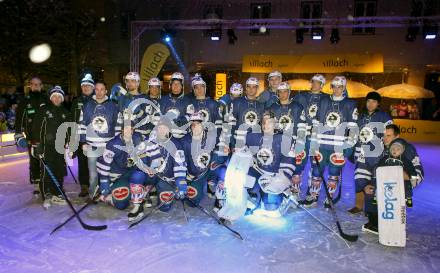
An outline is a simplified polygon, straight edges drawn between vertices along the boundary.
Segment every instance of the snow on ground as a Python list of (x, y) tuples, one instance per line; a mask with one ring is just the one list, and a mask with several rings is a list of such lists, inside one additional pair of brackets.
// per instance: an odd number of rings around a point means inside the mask
[[(347, 245), (338, 237), (331, 233), (303, 211), (299, 209), (290, 209), (285, 218), (275, 219), (253, 216), (242, 219), (230, 226), (242, 234), (245, 240), (241, 241), (226, 229), (194, 208), (187, 208), (189, 223), (185, 222), (181, 204), (177, 203), (169, 214), (158, 212), (131, 230), (127, 230), (127, 211), (119, 211), (103, 204), (92, 206), (80, 214), (88, 224), (107, 224), (109, 229), (102, 231), (85, 231), (75, 219), (53, 235), (48, 235), (54, 227), (70, 216), (71, 212), (67, 206), (55, 206), (46, 211), (31, 194), (32, 186), (28, 184), (27, 159), (0, 162), (0, 272), (80, 272), (85, 273), (100, 272), (231, 272), (428, 272), (440, 272), (440, 186), (438, 178), (440, 146), (426, 145), (416, 145), (425, 168), (425, 182), (415, 190), (414, 208), (408, 210), (408, 239), (406, 249), (381, 246), (376, 235), (361, 233), (361, 225), (367, 221), (363, 215), (351, 216), (345, 211), (353, 205), (353, 166), (348, 164), (344, 172), (343, 199), (336, 205), (345, 232), (360, 235), (358, 242)], [(72, 177), (67, 177), (65, 184), (69, 195), (79, 208), (80, 200), (76, 197), (79, 187), (73, 183)], [(335, 229), (330, 212), (320, 206), (310, 211)], [(214, 202), (206, 198), (202, 205), (211, 208)]]

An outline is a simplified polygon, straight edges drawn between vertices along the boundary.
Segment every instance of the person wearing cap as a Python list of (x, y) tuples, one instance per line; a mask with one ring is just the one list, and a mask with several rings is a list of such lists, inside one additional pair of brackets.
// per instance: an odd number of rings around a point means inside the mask
[(39, 111), (40, 107), (44, 106), (47, 102), (47, 98), (42, 91), (42, 83), (41, 79), (37, 77), (32, 77), (29, 83), (29, 93), (25, 95), (24, 99), (20, 101), (17, 108), (14, 128), (15, 128), (14, 140), (17, 146), (20, 150), (27, 150), (29, 157), (29, 180), (32, 185), (34, 185), (33, 195), (40, 195), (40, 163), (38, 160), (31, 156), (31, 148), (35, 143), (38, 136), (39, 130), (33, 131), (33, 124), (35, 120), (36, 113)]
[[(332, 80), (331, 85), (333, 92), (331, 96), (322, 96), (319, 102), (318, 120), (320, 125), (313, 128), (310, 151), (310, 156), (313, 156), (312, 167), (311, 180), (305, 200), (300, 201), (303, 205), (308, 207), (317, 205), (319, 195), (324, 171), (328, 167), (328, 175), (327, 182), (329, 194), (334, 204), (339, 201), (341, 190), (335, 199), (333, 196), (341, 178), (342, 170), (346, 162), (346, 158), (350, 158), (353, 152), (353, 147), (357, 141), (358, 128), (357, 127), (358, 113), (356, 101), (348, 98), (346, 87), (347, 82), (345, 76), (337, 76)], [(323, 206), (327, 208), (331, 207), (330, 200), (326, 198)]]
[(354, 172), (356, 197), (355, 206), (348, 211), (353, 214), (363, 212), (364, 198), (363, 188), (373, 179), (375, 167), (379, 161), (379, 156), (383, 149), (382, 140), (386, 126), (393, 123), (392, 119), (388, 113), (380, 109), (381, 97), (379, 93), (372, 91), (367, 94), (366, 99), (366, 105), (365, 110), (360, 113), (359, 118), (357, 122), (359, 130), (359, 139), (355, 147), (354, 157), (356, 163)]
[[(424, 170), (418, 154), (414, 146), (400, 137), (400, 130), (398, 126), (394, 124), (388, 124), (383, 135), (383, 142), (384, 146), (383, 153), (379, 156), (380, 160), (376, 166), (373, 173), (375, 174), (377, 167), (384, 166), (402, 166), (405, 192), (406, 204), (407, 207), (413, 207), (413, 201), (412, 199), (414, 187), (415, 189), (422, 181), (424, 177)], [(378, 216), (377, 203), (375, 199), (376, 186), (376, 182), (375, 178), (368, 181), (368, 182), (363, 189), (365, 196), (365, 212), (368, 218), (368, 222), (362, 226), (362, 231), (378, 234)]]
[[(56, 142), (63, 144), (61, 148), (63, 150), (69, 136), (63, 136), (57, 135), (57, 131), (61, 124), (70, 121), (69, 113), (62, 104), (64, 100), (64, 92), (60, 86), (55, 86), (50, 91), (49, 95), (50, 103), (40, 108), (35, 118), (33, 125), (33, 130), (37, 133), (35, 137), (36, 144), (32, 148), (32, 155), (39, 160), (41, 156), (46, 162), (61, 186), (63, 186), (63, 179), (66, 174), (66, 168), (63, 154), (58, 153), (55, 146)], [(42, 171), (41, 176), (40, 190), (44, 201), (43, 206), (47, 208), (54, 204), (64, 205), (66, 202), (45, 169), (43, 163), (41, 163), (40, 167)], [(63, 138), (60, 143), (59, 137)]]
[(268, 88), (261, 93), (258, 97), (258, 101), (263, 104), (264, 104), (265, 108), (269, 108), (271, 105), (277, 101), (277, 90), (278, 86), (282, 81), (282, 76), (281, 72), (277, 71), (273, 71), (269, 73), (268, 78)]
[(186, 113), (191, 111), (190, 104), (190, 100), (188, 96), (184, 96), (184, 77), (182, 73), (178, 72), (174, 72), (171, 76), (171, 79), (169, 85), (170, 90), (170, 94), (161, 97), (159, 103), (162, 115), (166, 115), (173, 123), (173, 126), (171, 130), (172, 133), (175, 138), (181, 138), (187, 133), (187, 129), (185, 126), (188, 120), (187, 121)]
[(150, 102), (146, 104), (146, 106), (145, 110), (148, 116), (147, 134), (149, 134), (158, 122), (160, 118), (161, 113), (160, 112), (160, 106), (159, 101), (161, 97), (162, 88), (162, 84), (159, 78), (154, 77), (154, 78), (149, 79), (148, 84), (148, 89), (147, 98)]
[(249, 77), (246, 82), (246, 95), (236, 99), (231, 103), (231, 108), (227, 122), (227, 130), (223, 129), (220, 138), (219, 146), (224, 147), (225, 153), (229, 153), (231, 149), (243, 147), (247, 134), (255, 130), (260, 131), (261, 129), (260, 125), (261, 123), (264, 111), (264, 104), (257, 101), (257, 94), (259, 82), (255, 77)]
[[(70, 137), (70, 142), (79, 141), (78, 151), (72, 151), (71, 157), (77, 157), (78, 163), (78, 178), (81, 189), (80, 190), (79, 197), (84, 197), (88, 196), (89, 183), (89, 179), (88, 160), (83, 149), (85, 142), (80, 142), (79, 137), (76, 133), (72, 133)], [(80, 115), (84, 105), (91, 99), (95, 89), (94, 81), (90, 73), (86, 73), (83, 77), (80, 82), (81, 90), (81, 94), (72, 100), (72, 105), (70, 110), (70, 114), (74, 122), (75, 122), (79, 125)], [(77, 132), (76, 128), (73, 132)]]
[(290, 87), (287, 82), (283, 82), (278, 85), (278, 101), (271, 106), (270, 111), (274, 113), (275, 117), (278, 121), (278, 130), (286, 136), (291, 137), (292, 144), (295, 145), (295, 166), (295, 170), (292, 176), (292, 181), (291, 190), (297, 200), (299, 200), (302, 173), (306, 160), (302, 160), (305, 155), (306, 126), (307, 128), (305, 113), (302, 105), (290, 98)]

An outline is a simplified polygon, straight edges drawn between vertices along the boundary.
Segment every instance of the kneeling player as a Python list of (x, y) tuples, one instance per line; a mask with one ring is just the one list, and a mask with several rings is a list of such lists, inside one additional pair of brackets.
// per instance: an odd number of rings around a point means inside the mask
[[(106, 144), (106, 148), (102, 156), (98, 158), (97, 165), (99, 176), (101, 200), (112, 205), (117, 208), (122, 210), (128, 207), (130, 203), (130, 198), (133, 205), (133, 208), (128, 215), (129, 221), (143, 216), (143, 209), (140, 209), (144, 196), (144, 192), (139, 190), (138, 184), (142, 185), (146, 177), (144, 174), (135, 168), (135, 163), (133, 159), (133, 151), (138, 148), (144, 145), (143, 138), (140, 133), (133, 133), (133, 128), (130, 126), (124, 126), (122, 134), (116, 136)], [(97, 189), (94, 190), (96, 194)]]
[(255, 206), (246, 213), (250, 213), (261, 205), (267, 211), (279, 211), (282, 215), (284, 208), (282, 207), (283, 197), (283, 193), (290, 188), (290, 181), (296, 168), (294, 164), (295, 160), (294, 153), (291, 149), (292, 145), (290, 140), (283, 139), (283, 135), (275, 132), (275, 128), (276, 120), (272, 112), (266, 112), (263, 117), (262, 124), (263, 133), (251, 133), (246, 138), (246, 144), (250, 149), (254, 157), (254, 164), (249, 171), (249, 175), (255, 178), (257, 182), (254, 184), (253, 188), (248, 191)]

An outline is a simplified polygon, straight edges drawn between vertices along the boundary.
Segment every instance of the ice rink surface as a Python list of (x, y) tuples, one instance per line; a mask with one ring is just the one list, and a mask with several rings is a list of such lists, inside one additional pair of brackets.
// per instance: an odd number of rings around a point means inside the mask
[[(331, 233), (302, 210), (292, 208), (284, 218), (275, 219), (253, 216), (243, 218), (230, 226), (244, 235), (244, 242), (238, 239), (231, 233), (195, 208), (187, 208), (189, 222), (185, 222), (181, 203), (176, 203), (170, 213), (156, 213), (133, 229), (127, 230), (127, 212), (117, 210), (103, 204), (92, 205), (81, 214), (85, 222), (91, 224), (107, 224), (109, 229), (102, 231), (85, 231), (75, 219), (53, 235), (48, 235), (53, 228), (72, 214), (68, 206), (53, 206), (47, 211), (42, 208), (41, 202), (32, 196), (32, 187), (28, 181), (27, 159), (6, 160), (0, 161), (0, 272), (72, 272), (93, 273), (116, 272), (120, 273), (135, 272), (205, 272), (209, 273), (224, 272), (339, 272), (409, 272), (413, 273), (440, 272), (440, 174), (440, 146), (426, 145), (416, 145), (425, 169), (425, 181), (415, 190), (414, 207), (407, 210), (407, 248), (393, 248), (380, 245), (377, 236), (361, 232), (361, 226), (368, 220), (362, 215), (351, 216), (346, 211), (354, 204), (353, 165), (346, 165), (343, 177), (343, 198), (336, 206), (345, 232), (352, 234), (360, 234), (359, 241), (347, 245), (340, 238)], [(316, 208), (312, 208), (311, 212), (336, 230), (331, 213), (320, 205)], [(65, 181), (65, 188), (78, 208), (81, 204), (77, 196), (78, 187), (69, 175)], [(205, 198), (201, 205), (211, 209), (214, 201)], [(307, 184), (303, 182), (303, 190)]]

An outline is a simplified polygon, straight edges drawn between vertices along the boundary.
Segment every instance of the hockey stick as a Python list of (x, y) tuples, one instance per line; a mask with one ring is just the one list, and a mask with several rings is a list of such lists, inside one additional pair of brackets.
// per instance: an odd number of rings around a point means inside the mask
[(74, 180), (75, 184), (78, 184), (78, 182), (74, 175), (72, 170), (71, 170), (70, 166), (66, 164), (69, 171), (71, 175)]
[(147, 218), (162, 207), (165, 203), (166, 202), (161, 202), (159, 205), (152, 209), (149, 213), (145, 214), (142, 218), (137, 221), (130, 223), (129, 227), (127, 228), (129, 229), (137, 225)]
[(91, 230), (98, 231), (103, 230), (107, 228), (107, 225), (96, 226), (92, 226), (84, 223), (70, 201), (65, 193), (62, 189), (59, 183), (55, 177), (53, 173), (42, 156), (40, 156), (40, 159), (44, 167), (47, 171), (52, 181), (58, 190), (66, 201), (68, 205), (73, 212), (75, 216), (78, 220), (83, 228), (87, 230)]
[[(97, 186), (94, 193), (94, 198), (90, 200), (88, 200), (86, 204), (77, 211), (78, 214), (82, 212), (85, 209), (91, 204), (96, 204), (99, 196), (99, 194), (97, 194), (99, 187)], [(49, 234), (51, 235), (57, 231), (59, 229), (65, 225), (74, 218), (75, 218), (75, 214), (72, 215), (62, 223), (53, 229), (51, 233)]]
[(214, 215), (210, 213), (207, 209), (201, 206), (190, 199), (189, 198), (185, 198), (185, 200), (186, 200), (192, 204), (194, 206), (201, 210), (203, 213), (216, 220), (218, 223), (226, 228), (236, 235), (239, 239), (244, 240), (240, 233), (234, 230), (228, 226), (218, 218)]
[(320, 175), (321, 179), (322, 179), (328, 201), (329, 202), (333, 217), (335, 221), (340, 235), (346, 240), (352, 242), (354, 242), (358, 240), (358, 235), (350, 235), (343, 232), (341, 225), (339, 221), (333, 201), (331, 195), (330, 197), (328, 186), (326, 181), (324, 178), (323, 171), (320, 166), (318, 157), (315, 154), (314, 158), (316, 162)]
[(183, 214), (186, 222), (187, 222), (188, 224), (189, 220), (187, 216), (185, 204), (184, 200), (182, 198), (181, 203), (182, 201)]

